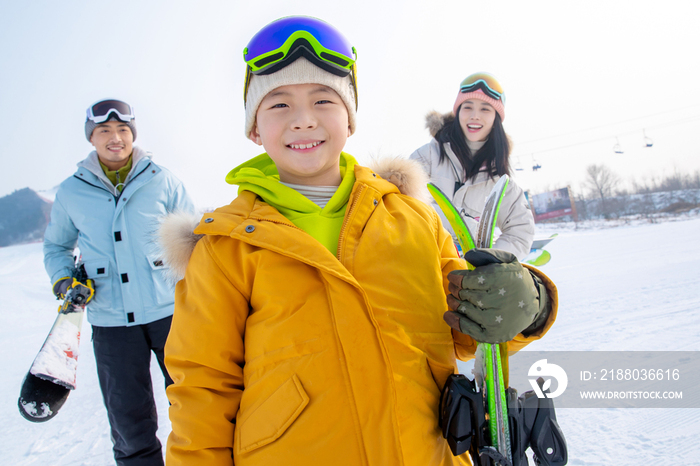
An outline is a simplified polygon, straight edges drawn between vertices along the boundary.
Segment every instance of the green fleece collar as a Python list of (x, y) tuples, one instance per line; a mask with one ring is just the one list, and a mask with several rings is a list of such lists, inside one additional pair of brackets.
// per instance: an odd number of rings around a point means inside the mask
[(295, 190), (284, 185), (279, 182), (279, 173), (274, 163), (267, 153), (261, 154), (231, 170), (226, 177), (226, 182), (239, 186), (239, 193), (246, 190), (253, 192), (262, 198), (267, 203), (277, 208), (286, 216), (282, 209), (306, 213), (317, 212), (323, 215), (332, 215), (344, 207), (348, 199), (355, 181), (354, 166), (358, 163), (351, 155), (341, 152), (340, 161), (340, 169), (342, 180), (335, 194), (323, 209)]
[(323, 209), (297, 191), (280, 183), (278, 170), (269, 155), (264, 153), (234, 168), (226, 177), (226, 182), (239, 186), (239, 194), (244, 191), (252, 191), (297, 226), (308, 233), (324, 245), (334, 254), (336, 254), (339, 235), (350, 195), (355, 182), (354, 166), (358, 163), (350, 154), (341, 153), (339, 165), (342, 179), (341, 183), (336, 192)]
[(124, 182), (132, 168), (133, 162), (133, 157), (130, 155), (127, 164), (121, 168), (117, 170), (110, 170), (102, 161), (98, 159), (98, 160), (103, 171), (107, 177), (112, 183), (118, 191), (122, 191), (124, 187)]

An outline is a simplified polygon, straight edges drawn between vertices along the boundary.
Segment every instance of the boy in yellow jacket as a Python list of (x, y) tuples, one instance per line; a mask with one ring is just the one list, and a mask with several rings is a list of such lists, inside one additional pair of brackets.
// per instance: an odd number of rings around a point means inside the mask
[[(354, 130), (357, 95), (353, 47), (329, 24), (309, 17), (286, 17), (269, 24), (254, 36), (244, 51), (247, 67), (245, 96), (246, 136), (267, 151), (231, 171), (226, 181), (239, 186), (238, 196), (232, 203), (204, 216), (190, 237), (193, 247), (166, 240), (170, 266), (186, 269), (177, 287), (175, 313), (166, 349), (166, 365), (175, 383), (168, 390), (172, 428), (167, 447), (167, 465), (298, 465), (321, 464), (374, 465), (437, 465), (470, 464), (467, 456), (453, 457), (437, 423), (441, 387), (456, 370), (456, 358), (472, 358), (476, 340), (456, 330), (474, 328), (483, 341), (508, 339), (515, 350), (544, 335), (556, 316), (556, 290), (546, 277), (533, 275), (516, 262), (476, 268), (498, 284), (518, 273), (523, 277), (510, 293), (528, 304), (514, 312), (503, 309), (498, 293), (479, 292), (490, 304), (478, 316), (468, 311), (470, 290), (463, 287), (472, 280), (435, 211), (417, 197), (427, 180), (411, 161), (395, 158), (373, 169), (359, 166), (353, 157), (341, 151)], [(479, 320), (493, 318), (498, 311), (507, 321), (497, 332)], [(452, 291), (450, 312), (446, 303), (448, 288)]]

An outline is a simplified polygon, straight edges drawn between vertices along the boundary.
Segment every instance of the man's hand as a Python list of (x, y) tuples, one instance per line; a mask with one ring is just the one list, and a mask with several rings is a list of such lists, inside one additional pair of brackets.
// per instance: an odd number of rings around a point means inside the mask
[(467, 252), (464, 257), (476, 269), (452, 271), (448, 276), (450, 295), (447, 296), (447, 304), (451, 310), (444, 314), (445, 321), (454, 329), (470, 336), (478, 342), (495, 344), (512, 340), (516, 335), (529, 328), (541, 314), (548, 312), (548, 301), (545, 287), (540, 281), (521, 265), (513, 254), (501, 250), (476, 248)]
[(72, 277), (65, 277), (56, 281), (53, 286), (53, 291), (58, 299), (65, 299), (71, 289), (75, 289), (73, 294), (74, 298), (74, 304), (87, 304), (94, 296), (94, 281), (87, 278), (86, 283), (82, 283), (74, 278)]
[(73, 277), (65, 277), (56, 281), (53, 286), (53, 293), (57, 298), (62, 300), (65, 299), (68, 290), (72, 287), (73, 283)]

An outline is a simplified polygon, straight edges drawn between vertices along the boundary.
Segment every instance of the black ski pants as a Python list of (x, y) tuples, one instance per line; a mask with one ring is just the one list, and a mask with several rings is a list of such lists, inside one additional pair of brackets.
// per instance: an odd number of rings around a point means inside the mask
[(114, 456), (117, 466), (163, 466), (161, 444), (156, 435), (158, 427), (157, 413), (150, 370), (151, 351), (155, 354), (165, 379), (166, 387), (172, 383), (164, 364), (164, 348), (171, 324), (172, 316), (147, 324), (129, 327), (103, 327), (93, 326), (93, 344), (99, 381), (110, 424)]

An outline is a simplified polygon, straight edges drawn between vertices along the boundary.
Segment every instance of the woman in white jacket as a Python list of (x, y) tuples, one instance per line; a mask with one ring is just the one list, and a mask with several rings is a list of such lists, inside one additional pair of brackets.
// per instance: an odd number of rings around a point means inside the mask
[[(422, 163), (432, 182), (445, 193), (460, 212), (471, 231), (475, 232), (486, 198), (499, 178), (505, 174), (510, 174), (510, 141), (504, 130), (502, 123), (505, 117), (504, 94), (501, 86), (494, 77), (486, 73), (478, 73), (468, 76), (461, 84), (452, 113), (441, 115), (436, 112), (428, 113), (426, 125), (434, 139), (414, 152), (410, 157)], [(500, 209), (497, 224), (502, 233), (493, 247), (513, 253), (522, 261), (529, 253), (534, 233), (534, 220), (523, 190), (511, 179)], [(441, 216), (445, 227), (453, 233), (449, 224), (440, 211), (436, 209)]]

